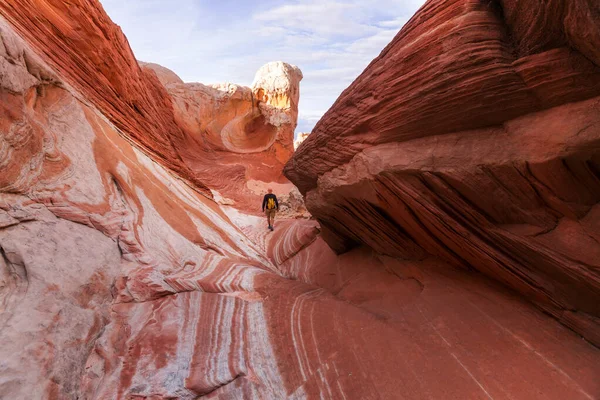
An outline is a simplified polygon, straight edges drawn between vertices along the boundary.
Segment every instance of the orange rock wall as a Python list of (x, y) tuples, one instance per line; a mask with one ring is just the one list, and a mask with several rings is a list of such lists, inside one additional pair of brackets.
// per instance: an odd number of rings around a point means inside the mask
[(287, 165), (284, 173), (302, 190), (309, 211), (320, 221), (326, 241), (339, 253), (364, 243), (382, 254), (411, 259), (432, 254), (463, 268), (480, 271), (514, 289), (590, 341), (600, 344), (599, 218), (600, 184), (600, 64), (596, 48), (600, 48), (600, 19), (597, 5), (590, 0), (545, 2), (511, 1), (430, 0), (332, 106)]
[[(100, 39), (87, 24), (98, 20), (98, 34), (116, 30), (96, 3), (37, 1), (25, 3), (0, 1), (0, 11), (9, 21), (35, 21), (35, 25), (12, 25), (0, 18), (0, 359), (0, 399), (190, 399), (205, 398), (292, 399), (347, 399), (516, 398), (587, 399), (599, 397), (600, 351), (504, 287), (479, 274), (462, 270), (406, 241), (411, 257), (390, 257), (363, 246), (338, 257), (326, 244), (334, 231), (309, 220), (278, 220), (273, 234), (263, 228), (264, 218), (249, 214), (250, 201), (221, 206), (192, 185), (185, 172), (212, 179), (199, 159), (184, 172), (170, 159), (168, 149), (158, 157), (161, 130), (133, 132), (135, 126), (157, 127), (154, 117), (116, 106), (111, 115), (111, 101), (75, 84), (81, 64), (95, 71), (94, 55), (64, 49), (78, 60), (56, 67), (52, 48), (41, 51), (42, 44), (63, 43), (47, 17), (59, 26), (82, 26), (69, 33), (92, 42)], [(494, 135), (478, 144), (484, 158), (503, 160), (512, 153), (528, 155), (536, 148), (540, 133), (534, 130), (505, 149), (494, 146)], [(568, 243), (569, 233), (592, 229), (595, 212), (580, 220), (563, 219), (557, 229), (536, 235), (540, 245)], [(280, 191), (289, 183), (268, 182), (270, 175), (250, 163), (230, 189), (261, 192), (266, 181)], [(593, 131), (574, 132), (572, 120), (549, 148), (558, 151), (565, 145), (575, 154)], [(231, 181), (231, 166), (246, 156), (202, 147), (216, 168)], [(398, 162), (400, 152), (376, 152), (380, 168)], [(589, 121), (588, 103), (570, 105), (578, 123)], [(418, 195), (435, 215), (441, 200), (422, 190)], [(414, 144), (416, 150), (408, 153), (415, 165), (435, 158), (418, 159), (424, 148)], [(356, 187), (348, 187), (347, 209), (355, 209)], [(375, 171), (371, 161), (355, 164), (355, 171)], [(147, 74), (179, 83), (168, 71)], [(286, 115), (267, 108), (264, 116), (285, 119)], [(510, 230), (530, 232), (532, 226), (513, 225)], [(435, 151), (443, 157), (452, 147), (440, 145)], [(165, 115), (175, 113), (172, 93)], [(375, 225), (370, 234), (378, 238), (380, 217)], [(338, 175), (326, 185), (351, 178)], [(466, 167), (480, 160), (461, 158)], [(115, 92), (114, 98), (127, 98), (125, 93)], [(197, 140), (188, 134), (185, 144)]]
[[(220, 103), (227, 103), (226, 91), (213, 89), (213, 93), (197, 93), (192, 86), (183, 84), (172, 92), (160, 82), (177, 83), (178, 77), (167, 69), (151, 64), (138, 64), (122, 31), (108, 18), (99, 2), (79, 1), (71, 2), (26, 0), (0, 2), (0, 12), (57, 73), (65, 84), (73, 88), (83, 100), (95, 107), (127, 137), (150, 154), (164, 166), (176, 172), (179, 176), (208, 197), (213, 197), (210, 188), (238, 202), (240, 207), (257, 212), (263, 193), (257, 195), (243, 185), (245, 180), (257, 179), (266, 182), (288, 182), (280, 171), (293, 152), (293, 134), (297, 120), (297, 110), (301, 73), (296, 67), (264, 67), (264, 72), (256, 75), (258, 80), (252, 89), (239, 87), (244, 93), (243, 118), (230, 114), (240, 106), (214, 107)], [(220, 127), (228, 132), (213, 132), (206, 125), (211, 121), (220, 120)], [(287, 76), (280, 76), (279, 84), (268, 85), (285, 68)], [(245, 157), (234, 157), (239, 153), (248, 153), (248, 149), (255, 154)], [(205, 110), (194, 115), (194, 107)], [(198, 123), (193, 119), (202, 119), (203, 123)]]

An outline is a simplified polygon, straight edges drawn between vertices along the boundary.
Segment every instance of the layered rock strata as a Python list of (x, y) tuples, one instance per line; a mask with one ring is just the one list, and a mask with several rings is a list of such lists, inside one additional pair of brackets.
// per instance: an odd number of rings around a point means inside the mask
[(421, 259), (431, 254), (460, 267), (481, 272), (514, 289), (596, 345), (600, 344), (600, 218), (600, 64), (596, 48), (600, 48), (600, 19), (596, 3), (587, 0), (540, 3), (514, 0), (508, 1), (430, 0), (332, 106), (284, 170), (305, 196), (308, 209), (321, 223), (325, 240), (339, 253), (363, 243), (381, 254), (408, 259)]
[[(184, 83), (171, 71), (155, 64), (144, 64), (143, 68), (153, 71), (163, 83), (171, 98), (175, 121), (186, 132), (185, 149), (181, 154), (186, 163), (211, 189), (217, 201), (251, 212), (259, 211), (263, 196), (269, 186), (286, 198), (298, 192), (283, 175), (281, 170), (293, 153), (293, 140), (298, 114), (299, 90), (302, 73), (297, 67), (281, 62), (273, 62), (261, 67), (257, 72), (252, 87), (229, 84), (206, 85), (199, 83)], [(288, 215), (301, 215), (305, 210), (301, 204), (300, 208), (286, 209)]]
[(206, 196), (211, 197), (215, 190), (221, 195), (239, 202), (239, 207), (254, 211), (258, 209), (261, 198), (245, 187), (245, 180), (259, 180), (265, 182), (289, 183), (282, 173), (283, 166), (293, 152), (293, 134), (296, 124), (300, 82), (302, 75), (299, 69), (284, 63), (270, 63), (258, 70), (252, 89), (230, 84), (209, 86), (182, 83), (180, 78), (166, 68), (150, 63), (139, 65), (119, 27), (112, 23), (98, 2), (78, 0), (67, 4), (48, 1), (19, 0), (0, 2), (0, 11), (16, 30), (75, 91), (83, 94), (81, 100), (90, 103), (131, 140), (164, 166), (174, 171)]
[[(100, 373), (107, 366), (86, 367), (87, 359), (94, 356), (94, 344), (113, 320), (114, 304), (145, 301), (182, 291), (231, 292), (249, 290), (253, 276), (273, 269), (266, 257), (257, 252), (254, 245), (239, 232), (214, 202), (203, 196), (132, 144), (97, 110), (80, 101), (52, 71), (2, 22), (0, 26), (2, 41), (2, 68), (0, 158), (0, 322), (0, 398), (94, 398), (93, 392), (82, 391), (81, 378)], [(193, 268), (200, 268), (191, 281), (180, 275)], [(53, 76), (52, 82), (39, 76)]]
[[(421, 260), (392, 259), (363, 246), (339, 257), (325, 244), (319, 224), (306, 220), (281, 221), (272, 235), (261, 227), (262, 219), (234, 206), (220, 206), (190, 180), (168, 149), (158, 158), (161, 144), (145, 131), (130, 132), (119, 126), (154, 126), (155, 120), (122, 107), (118, 118), (95, 103), (95, 93), (71, 80), (69, 73), (95, 70), (95, 47), (81, 47), (76, 63), (53, 66), (58, 49), (68, 52), (69, 37), (60, 37), (61, 31), (84, 38), (92, 20), (102, 35), (117, 31), (96, 2), (0, 2), (0, 11), (11, 21), (35, 21), (36, 27), (0, 21), (0, 358), (0, 399), (79, 399), (316, 398), (345, 399), (513, 398), (592, 399), (599, 397), (600, 351), (502, 286), (482, 276), (458, 269), (437, 258), (424, 255)], [(168, 86), (180, 83), (167, 70), (154, 75)], [(264, 181), (249, 181), (243, 184), (258, 191)], [(578, 227), (565, 220), (559, 230), (570, 231)], [(539, 236), (540, 242), (557, 240), (551, 234)], [(36, 33), (33, 39), (20, 31), (26, 28)], [(60, 27), (46, 31), (39, 30), (52, 25), (48, 18)], [(113, 47), (108, 59), (121, 57)], [(125, 99), (126, 93), (115, 92), (114, 98)], [(57, 48), (39, 49), (40, 42)], [(62, 30), (68, 26), (82, 26), (72, 31)], [(172, 102), (164, 113), (175, 112)]]

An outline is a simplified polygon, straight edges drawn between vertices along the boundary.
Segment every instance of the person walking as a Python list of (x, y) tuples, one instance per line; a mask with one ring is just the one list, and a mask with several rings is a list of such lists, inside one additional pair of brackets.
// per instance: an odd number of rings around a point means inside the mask
[(274, 229), (274, 221), (276, 213), (279, 211), (279, 206), (277, 196), (273, 194), (273, 190), (269, 187), (268, 192), (264, 197), (262, 205), (262, 209), (266, 214), (268, 222), (268, 227), (272, 232)]

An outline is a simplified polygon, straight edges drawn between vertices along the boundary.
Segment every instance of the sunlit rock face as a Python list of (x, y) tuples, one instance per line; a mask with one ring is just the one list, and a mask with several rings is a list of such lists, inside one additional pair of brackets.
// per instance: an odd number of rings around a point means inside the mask
[(310, 134), (310, 132), (306, 132), (302, 133), (299, 133), (295, 141), (294, 142), (294, 148), (297, 150), (302, 143), (307, 139)]
[(324, 239), (339, 253), (363, 243), (382, 254), (405, 258), (421, 258), (430, 253), (455, 265), (480, 271), (525, 295), (531, 301), (595, 344), (600, 344), (600, 149), (600, 58), (600, 13), (596, 2), (586, 0), (545, 2), (511, 1), (430, 0), (334, 104), (287, 165), (284, 173), (305, 193), (308, 210), (322, 223)]
[(289, 159), (293, 150), (293, 139), (298, 117), (298, 108), (300, 92), (299, 84), (303, 77), (302, 73), (298, 67), (280, 62), (273, 62), (265, 65), (259, 69), (252, 85), (252, 92), (257, 101), (259, 109), (268, 124), (278, 128), (277, 138), (279, 151), (284, 154), (278, 155), (281, 159)]
[[(230, 84), (222, 84), (207, 86), (199, 84), (183, 84), (177, 76), (166, 68), (150, 63), (138, 64), (121, 30), (111, 22), (98, 2), (77, 1), (68, 7), (60, 3), (44, 2), (43, 6), (31, 1), (6, 2), (1, 4), (4, 16), (36, 50), (76, 90), (137, 145), (149, 152), (162, 165), (172, 170), (208, 196), (215, 190), (225, 197), (234, 200), (239, 208), (258, 213), (263, 193), (257, 195), (244, 185), (246, 180), (256, 180), (264, 182), (287, 183), (290, 189), (281, 194), (288, 194), (293, 186), (282, 174), (283, 166), (293, 152), (293, 133), (296, 126), (299, 86), (302, 75), (299, 69), (281, 62), (270, 63), (260, 69), (251, 88)], [(29, 7), (35, 8), (40, 13), (27, 13), (22, 11)]]
[(299, 93), (302, 74), (298, 68), (282, 62), (273, 62), (261, 67), (256, 74), (252, 88), (233, 84), (216, 84), (206, 85), (198, 83), (184, 83), (171, 71), (156, 64), (143, 63), (144, 68), (153, 70), (172, 96), (176, 120), (189, 133), (198, 141), (208, 143), (212, 149), (237, 153), (260, 153), (272, 148), (276, 145), (274, 149), (276, 156), (285, 162), (290, 158), (294, 130), (297, 124)]
[[(250, 214), (243, 203), (213, 185), (215, 171), (227, 176), (228, 166), (253, 154), (191, 146), (195, 138), (181, 123), (170, 86), (182, 84), (170, 71), (137, 66), (123, 36), (94, 1), (0, 1), (0, 137), (0, 399), (8, 399), (298, 399), (358, 399), (505, 398), (595, 399), (600, 395), (600, 351), (520, 297), (486, 277), (466, 271), (421, 251), (422, 257), (387, 257), (365, 246), (339, 256), (327, 245), (320, 224), (306, 219), (277, 221), (275, 233), (267, 233), (262, 217)], [(281, 194), (290, 183), (273, 181), (251, 169), (238, 180), (256, 197), (269, 185)], [(266, 108), (288, 104), (278, 96), (262, 94)], [(580, 223), (566, 220), (556, 232), (573, 231)], [(299, 200), (292, 187), (288, 202), (293, 209)], [(558, 243), (552, 231), (537, 240)]]
[[(298, 114), (299, 86), (303, 75), (298, 68), (282, 62), (274, 62), (265, 65), (257, 71), (252, 88), (229, 83), (219, 84), (184, 83), (171, 71), (156, 64), (143, 63), (143, 68), (154, 72), (163, 84), (171, 97), (174, 116), (177, 123), (186, 133), (185, 151), (180, 152), (187, 165), (211, 188), (218, 199), (225, 198), (233, 205), (248, 212), (260, 211), (261, 200), (268, 186), (281, 186), (282, 191), (276, 193), (280, 196), (288, 196), (295, 189), (282, 174), (283, 167), (293, 152), (293, 140)], [(302, 215), (305, 211), (303, 206), (290, 211), (290, 215)], [(263, 182), (260, 192), (246, 182)]]

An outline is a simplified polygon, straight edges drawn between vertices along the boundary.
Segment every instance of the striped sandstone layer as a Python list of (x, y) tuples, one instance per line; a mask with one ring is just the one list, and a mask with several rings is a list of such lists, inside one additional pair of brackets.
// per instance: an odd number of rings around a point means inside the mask
[[(299, 69), (284, 63), (269, 63), (259, 70), (252, 89), (236, 85), (217, 85), (210, 87), (199, 84), (183, 84), (174, 73), (155, 64), (138, 64), (121, 29), (111, 21), (97, 1), (78, 0), (66, 3), (59, 1), (16, 0), (0, 2), (0, 12), (11, 25), (84, 101), (99, 110), (118, 130), (162, 165), (172, 170), (206, 196), (212, 197), (216, 190), (219, 196), (238, 202), (240, 208), (256, 210), (261, 197), (244, 184), (250, 180), (281, 183), (293, 187), (282, 174), (283, 167), (293, 152), (293, 133), (297, 122), (299, 85), (302, 75)], [(51, 77), (39, 77), (46, 82)]]
[[(510, 398), (593, 399), (599, 397), (600, 351), (520, 298), (481, 275), (455, 269), (439, 259), (405, 260), (383, 256), (363, 246), (339, 257), (326, 244), (315, 221), (279, 221), (273, 234), (267, 235), (261, 219), (233, 206), (220, 206), (195, 185), (169, 158), (169, 150), (156, 157), (161, 145), (153, 136), (162, 130), (133, 132), (136, 126), (155, 127), (155, 119), (118, 106), (116, 115), (75, 79), (98, 79), (85, 73), (97, 68), (92, 52), (109, 43), (78, 49), (76, 62), (53, 66), (56, 43), (68, 50), (69, 38), (60, 36), (66, 25), (82, 25), (70, 33), (85, 38), (88, 21), (98, 21), (101, 33), (116, 30), (96, 2), (21, 1), (0, 1), (0, 11), (9, 21), (32, 20), (37, 26), (14, 25), (0, 19), (0, 354), (0, 399), (95, 399), (308, 398), (349, 399)], [(97, 90), (107, 90), (113, 83), (99, 79)], [(258, 191), (261, 182), (248, 181), (243, 184)], [(58, 23), (58, 27), (45, 32), (49, 19)], [(33, 40), (20, 29), (35, 30)], [(117, 91), (114, 98), (122, 99), (128, 96)], [(86, 39), (101, 41), (96, 34)]]
[(590, 0), (537, 2), (513, 0), (430, 0), (342, 95), (320, 121), (284, 170), (305, 196), (307, 208), (320, 222), (326, 242), (340, 254), (361, 243), (384, 255), (418, 260), (431, 254), (463, 269), (479, 271), (513, 289), (595, 344), (600, 345), (600, 57), (600, 11), (598, 3)]

